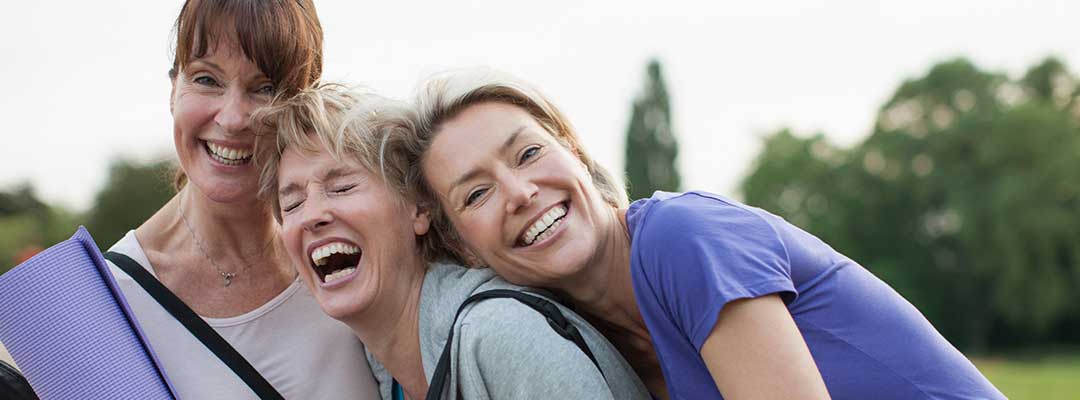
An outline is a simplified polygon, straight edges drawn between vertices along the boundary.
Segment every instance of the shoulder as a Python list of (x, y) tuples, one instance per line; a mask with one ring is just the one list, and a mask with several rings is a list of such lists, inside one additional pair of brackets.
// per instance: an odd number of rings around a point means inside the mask
[(453, 264), (441, 263), (431, 263), (426, 271), (421, 291), (420, 305), (421, 319), (429, 323), (437, 323), (441, 326), (445, 324), (445, 328), (449, 328), (449, 320), (456, 313), (459, 306), (467, 297), (475, 293), (491, 281), (500, 279), (488, 268), (468, 268)]
[[(151, 273), (151, 275), (156, 275), (147, 255), (137, 238), (134, 230), (130, 230), (118, 241), (108, 248), (107, 252), (112, 252), (121, 254), (128, 257), (137, 264)], [(106, 261), (112, 274), (120, 281), (131, 281), (132, 279), (116, 265), (113, 261), (106, 258)], [(124, 287), (125, 291), (129, 288)]]
[(786, 246), (773, 225), (775, 217), (765, 212), (719, 196), (703, 192), (690, 192), (680, 194), (658, 193), (640, 209), (627, 211), (627, 222), (631, 232), (631, 265), (636, 296), (644, 314), (662, 315), (699, 346), (712, 327), (721, 308), (730, 301), (778, 293), (787, 303), (793, 301), (796, 295), (791, 275), (791, 262)]
[(466, 310), (462, 315), (459, 321), (459, 325), (469, 332), (468, 336), (474, 341), (489, 340), (501, 340), (505, 338), (540, 336), (545, 336), (549, 333), (555, 335), (542, 314), (512, 298), (493, 298), (477, 302)]
[(641, 205), (628, 211), (627, 221), (631, 228), (635, 249), (645, 253), (661, 252), (664, 256), (681, 254), (705, 246), (713, 250), (726, 252), (749, 247), (759, 247), (782, 253), (785, 251), (771, 214), (716, 194), (696, 191), (681, 193), (658, 193), (649, 199), (638, 201)]
[[(483, 358), (476, 361), (490, 366), (498, 364), (517, 362), (515, 358), (519, 360), (527, 359), (535, 362), (541, 359), (564, 360), (571, 369), (575, 363), (572, 361), (584, 361), (592, 369), (592, 363), (584, 354), (577, 360), (577, 353), (581, 352), (574, 344), (557, 333), (549, 324), (543, 314), (511, 298), (493, 298), (476, 303), (463, 314), (459, 322), (461, 346), (473, 349), (477, 355)], [(567, 311), (560, 309), (565, 316)], [(506, 357), (513, 354), (514, 358)]]
[(493, 398), (611, 398), (611, 392), (603, 376), (585, 353), (572, 342), (556, 333), (542, 314), (516, 300), (507, 298), (496, 298), (482, 301), (471, 307), (459, 322), (457, 359), (464, 391), (481, 388)]
[(475, 291), (481, 286), (494, 279), (498, 279), (496, 274), (488, 268), (470, 268), (448, 263), (430, 263), (425, 274), (423, 290), (432, 294), (441, 294), (452, 293), (464, 295)]
[(134, 258), (137, 256), (140, 258), (145, 258), (145, 253), (135, 234), (135, 230), (129, 230), (125, 235), (111, 246), (109, 247), (107, 251), (120, 253), (128, 256)]

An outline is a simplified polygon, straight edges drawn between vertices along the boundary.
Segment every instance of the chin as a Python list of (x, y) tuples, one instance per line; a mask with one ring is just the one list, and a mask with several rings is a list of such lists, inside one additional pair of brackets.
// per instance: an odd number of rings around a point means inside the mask
[(215, 202), (222, 203), (237, 203), (255, 201), (257, 198), (256, 194), (258, 190), (257, 185), (246, 179), (223, 179), (215, 177), (208, 179), (201, 179), (197, 180), (189, 176), (189, 184), (195, 184), (204, 195)]
[(360, 314), (367, 308), (365, 302), (354, 297), (346, 296), (325, 296), (325, 294), (317, 297), (318, 302), (324, 313), (333, 318), (340, 321), (346, 321), (354, 318)]
[(352, 281), (340, 286), (329, 289), (323, 287), (322, 280), (316, 276), (311, 276), (316, 282), (311, 289), (324, 313), (337, 320), (344, 321), (354, 319), (369, 309), (374, 300), (374, 288), (369, 286), (360, 276), (352, 277)]

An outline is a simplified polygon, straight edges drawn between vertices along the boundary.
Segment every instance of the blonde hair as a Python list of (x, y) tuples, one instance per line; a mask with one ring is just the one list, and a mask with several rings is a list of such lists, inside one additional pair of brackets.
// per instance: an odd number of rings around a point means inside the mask
[(586, 153), (575, 131), (567, 118), (552, 102), (533, 86), (508, 74), (489, 68), (470, 68), (443, 72), (432, 77), (422, 86), (416, 97), (416, 110), (414, 127), (409, 136), (399, 138), (392, 146), (395, 152), (404, 153), (394, 161), (407, 163), (398, 167), (406, 170), (405, 181), (408, 189), (415, 193), (414, 198), (427, 205), (430, 212), (431, 228), (445, 238), (447, 249), (462, 258), (467, 258), (460, 238), (441, 207), (436, 194), (427, 182), (422, 169), (422, 163), (442, 125), (469, 107), (480, 103), (493, 102), (503, 103), (519, 107), (528, 113), (564, 147), (577, 157), (585, 166), (595, 186), (606, 203), (616, 208), (625, 207), (628, 203), (626, 192), (613, 176)]
[[(326, 83), (301, 91), (292, 97), (281, 99), (255, 112), (252, 117), (257, 134), (254, 163), (260, 167), (259, 196), (270, 202), (275, 218), (282, 221), (278, 196), (278, 172), (282, 155), (292, 145), (306, 151), (328, 150), (331, 156), (337, 160), (352, 160), (374, 174), (378, 174), (383, 182), (403, 203), (410, 202), (420, 205), (406, 187), (407, 164), (398, 160), (400, 153), (392, 154), (386, 150), (390, 138), (402, 136), (414, 130), (415, 115), (412, 108), (406, 103), (383, 97), (363, 89), (352, 89), (337, 83)], [(454, 254), (446, 252), (439, 242), (442, 238), (430, 232), (416, 239), (422, 255), (427, 261), (460, 261)]]

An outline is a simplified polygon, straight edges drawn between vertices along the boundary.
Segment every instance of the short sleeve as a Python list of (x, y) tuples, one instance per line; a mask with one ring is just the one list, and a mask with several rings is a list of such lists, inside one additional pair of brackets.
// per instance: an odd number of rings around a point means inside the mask
[[(750, 209), (724, 200), (693, 193), (687, 193), (679, 196), (651, 202), (637, 221), (636, 232), (632, 240), (632, 263), (636, 290), (646, 289), (645, 295), (695, 347), (699, 352), (715, 324), (719, 313), (726, 303), (736, 300), (778, 294), (788, 305), (797, 295), (791, 277), (790, 264), (786, 249), (776, 230), (761, 216)], [(643, 294), (637, 293), (640, 303)]]

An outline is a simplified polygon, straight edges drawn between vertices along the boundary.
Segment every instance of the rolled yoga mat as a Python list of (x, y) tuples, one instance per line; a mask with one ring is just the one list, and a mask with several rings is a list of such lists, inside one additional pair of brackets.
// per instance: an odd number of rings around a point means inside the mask
[(71, 239), (54, 245), (0, 276), (0, 338), (33, 388), (43, 400), (66, 399), (174, 399), (173, 391), (95, 243), (85, 228), (80, 227)]

